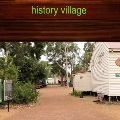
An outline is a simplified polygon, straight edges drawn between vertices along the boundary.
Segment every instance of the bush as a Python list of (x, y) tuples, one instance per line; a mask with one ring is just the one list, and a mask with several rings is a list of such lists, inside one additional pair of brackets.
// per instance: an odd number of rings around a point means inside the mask
[[(21, 73), (20, 68), (22, 67), (15, 66), (13, 63), (13, 58), (11, 56), (7, 56), (7, 61), (6, 63), (4, 59), (0, 59), (0, 79), (2, 79), (2, 98), (4, 98), (4, 80), (12, 80), (13, 84), (12, 91), (12, 102), (17, 103), (28, 103), (37, 99), (38, 93), (35, 88), (35, 84), (34, 86), (31, 82), (22, 83), (24, 82), (20, 81), (18, 81), (18, 77), (19, 79), (20, 80), (20, 74), (22, 74), (24, 73)], [(29, 82), (31, 79), (27, 77)], [(33, 72), (29, 71), (29, 74)], [(24, 80), (26, 79), (21, 79)], [(4, 99), (3, 102), (4, 104)]]
[(28, 103), (37, 99), (38, 93), (35, 88), (35, 85), (31, 84), (30, 82), (26, 83), (23, 83), (19, 81), (20, 82), (15, 82), (13, 85), (12, 101), (12, 102), (17, 103)]
[(79, 91), (75, 90), (71, 92), (71, 95), (76, 96), (81, 96), (83, 93), (83, 91)]

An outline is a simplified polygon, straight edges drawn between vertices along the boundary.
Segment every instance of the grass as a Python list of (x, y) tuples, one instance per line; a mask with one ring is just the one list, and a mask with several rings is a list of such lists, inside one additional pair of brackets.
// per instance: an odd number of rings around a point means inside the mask
[(120, 105), (120, 101), (116, 102), (113, 102), (114, 105)]
[(71, 92), (70, 95), (77, 96), (79, 96), (83, 94), (83, 91), (79, 91), (75, 90)]

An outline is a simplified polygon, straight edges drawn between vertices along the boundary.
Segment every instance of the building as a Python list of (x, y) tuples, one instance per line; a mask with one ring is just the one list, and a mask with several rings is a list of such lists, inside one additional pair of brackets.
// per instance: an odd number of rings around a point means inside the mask
[(54, 78), (49, 78), (46, 80), (47, 84), (54, 84)]
[(47, 84), (54, 84), (55, 85), (60, 83), (58, 82), (60, 78), (59, 77), (55, 77), (53, 78), (49, 78), (46, 80)]
[(101, 93), (109, 96), (109, 101), (111, 96), (120, 96), (120, 42), (97, 42), (95, 45), (95, 46), (91, 60), (90, 66), (91, 72), (91, 87), (93, 92)]
[(73, 84), (74, 90), (83, 91), (91, 91), (91, 73), (89, 72), (86, 72), (82, 73), (78, 73), (74, 75), (73, 80)]

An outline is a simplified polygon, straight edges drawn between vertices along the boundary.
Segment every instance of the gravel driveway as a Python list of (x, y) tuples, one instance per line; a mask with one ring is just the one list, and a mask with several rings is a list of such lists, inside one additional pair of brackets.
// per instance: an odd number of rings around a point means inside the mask
[[(13, 110), (16, 112), (12, 112), (12, 108), (9, 113), (6, 113), (6, 115), (9, 114), (9, 115), (6, 119), (6, 116), (4, 120), (120, 120), (120, 105), (116, 105), (98, 104), (94, 103), (93, 100), (96, 99), (92, 96), (84, 96), (84, 98), (74, 97), (69, 95), (69, 94), (72, 89), (70, 86), (70, 88), (58, 86), (54, 86), (50, 85), (52, 86), (46, 86), (48, 87), (39, 90), (39, 92), (43, 95), (41, 95), (38, 103), (34, 106), (19, 109)], [(4, 119), (0, 119), (1, 120), (3, 120)]]

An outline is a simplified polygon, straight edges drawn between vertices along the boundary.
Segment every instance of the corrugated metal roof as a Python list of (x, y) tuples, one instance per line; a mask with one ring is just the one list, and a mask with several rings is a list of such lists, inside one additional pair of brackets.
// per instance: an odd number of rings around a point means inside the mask
[(108, 48), (120, 48), (120, 42), (104, 42)]

